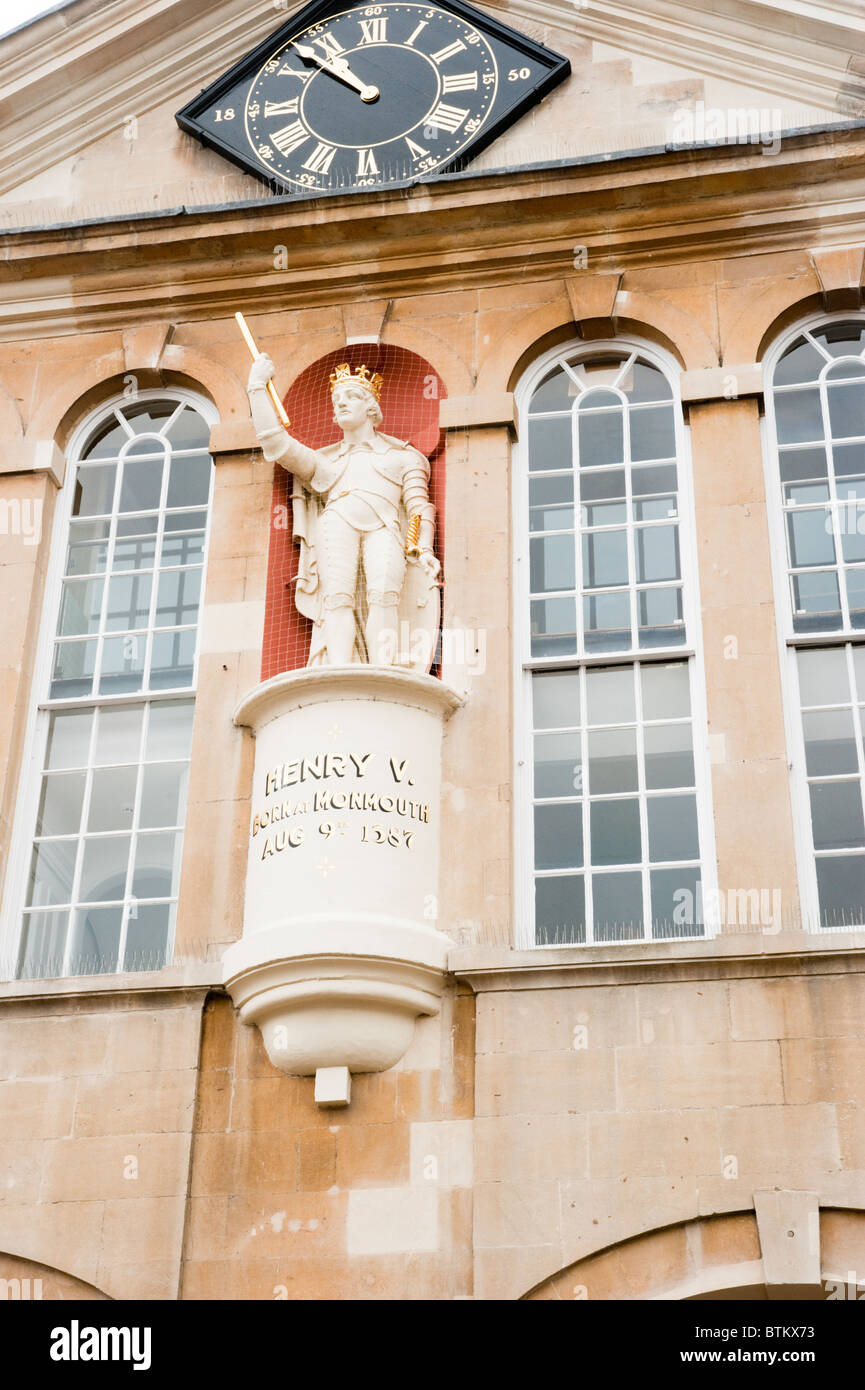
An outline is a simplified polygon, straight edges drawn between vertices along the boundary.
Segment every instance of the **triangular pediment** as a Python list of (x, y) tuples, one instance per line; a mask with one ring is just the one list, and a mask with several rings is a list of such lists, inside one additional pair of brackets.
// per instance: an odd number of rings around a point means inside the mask
[[(299, 5), (265, 7), (238, 0), (74, 0), (0, 40), (0, 225), (12, 226), (271, 197), (269, 188), (177, 129), (176, 112), (300, 9)], [(478, 157), (470, 167), (480, 170), (595, 156), (682, 142), (682, 113), (696, 112), (693, 144), (717, 139), (713, 111), (758, 111), (783, 131), (865, 116), (865, 61), (858, 0), (589, 0), (508, 0), (508, 4), (478, 8), (571, 59), (571, 76)]]

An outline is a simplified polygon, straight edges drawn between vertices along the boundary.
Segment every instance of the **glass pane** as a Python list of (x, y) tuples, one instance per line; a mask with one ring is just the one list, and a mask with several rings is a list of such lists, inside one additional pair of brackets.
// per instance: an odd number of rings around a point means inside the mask
[(630, 603), (629, 594), (625, 593), (604, 593), (594, 596), (584, 596), (583, 607), (586, 650), (590, 652), (606, 652), (626, 650), (631, 646)]
[(860, 784), (858, 780), (847, 782), (813, 783), (810, 787), (812, 825), (815, 850), (855, 848), (865, 845), (865, 825), (863, 815)]
[(797, 656), (801, 702), (803, 706), (839, 704), (851, 701), (846, 655), (843, 648), (798, 651)]
[(71, 974), (90, 974), (113, 973), (117, 971), (123, 910), (122, 906), (106, 908), (88, 908), (78, 910), (74, 915), (75, 921), (71, 946), (69, 969)]
[(604, 470), (593, 473), (580, 473), (579, 484), (580, 498), (583, 503), (611, 500), (624, 497), (626, 493), (625, 470)]
[(794, 575), (792, 580), (793, 586), (794, 612), (804, 614), (836, 614), (840, 612), (840, 604), (837, 573), (833, 570)]
[(633, 363), (621, 385), (632, 403), (667, 400), (672, 399), (672, 390), (663, 372), (659, 368), (639, 360)]
[(682, 867), (673, 869), (652, 869), (650, 875), (652, 922), (652, 935), (654, 939), (697, 937), (704, 935), (704, 924), (701, 876), (698, 868)]
[(647, 802), (647, 808), (650, 860), (654, 863), (680, 859), (695, 859), (699, 857), (699, 846), (695, 795), (650, 797)]
[(833, 357), (841, 357), (853, 354), (858, 355), (865, 345), (865, 326), (859, 321), (848, 321), (846, 322), (835, 322), (815, 330), (813, 335)]
[(136, 433), (141, 434), (151, 433), (158, 434), (165, 429), (168, 422), (177, 411), (177, 402), (168, 400), (141, 402), (123, 409), (123, 414)]
[(97, 769), (93, 774), (90, 805), (87, 828), (90, 832), (127, 829), (132, 827), (138, 767)]
[(829, 386), (827, 392), (832, 438), (851, 438), (865, 436), (865, 389), (861, 382)]
[(678, 526), (671, 526), (638, 527), (636, 534), (637, 582), (656, 582), (680, 577)]
[(851, 627), (861, 629), (865, 624), (863, 620), (863, 613), (865, 613), (865, 570), (859, 568), (846, 570), (845, 574), (848, 603)]
[(43, 778), (42, 788), (35, 832), (37, 836), (77, 834), (79, 829), (85, 789), (85, 772), (54, 774)]
[(536, 734), (534, 741), (534, 793), (537, 798), (560, 797), (572, 797), (582, 792), (582, 775), (580, 737), (579, 733)]
[(102, 664), (99, 686), (100, 693), (123, 693), (141, 690), (147, 639), (145, 634), (129, 634), (125, 636), (106, 638), (103, 643)]
[(639, 873), (595, 874), (592, 880), (593, 908), (593, 936), (596, 941), (642, 940), (644, 930), (643, 921), (642, 880)]
[(171, 937), (176, 906), (172, 904), (133, 904), (127, 925), (127, 934), (123, 965), (124, 970), (135, 971), (158, 970), (167, 962), (168, 943)]
[(840, 855), (828, 858), (818, 858), (816, 862), (821, 921), (823, 927), (838, 927), (860, 925), (865, 921), (865, 855)]
[(107, 541), (110, 525), (109, 521), (83, 522), (71, 521), (70, 526), (70, 535), (66, 569), (67, 575), (97, 574), (104, 571), (107, 559)]
[(571, 443), (572, 439), (571, 416), (561, 418), (543, 419), (532, 419), (529, 424), (529, 467), (532, 472), (563, 469), (570, 469), (572, 465)]
[(635, 497), (641, 497), (653, 494), (669, 493), (675, 490), (677, 486), (677, 472), (675, 464), (650, 467), (641, 467), (632, 469), (632, 492)]
[(660, 647), (683, 643), (686, 637), (682, 617), (682, 591), (680, 587), (641, 589), (637, 596), (638, 601), (639, 641), (641, 647)]
[(118, 522), (113, 561), (114, 570), (122, 571), (141, 569), (152, 565), (155, 559), (156, 539), (158, 516), (154, 514), (141, 517), (120, 518)]
[(592, 725), (624, 723), (636, 719), (633, 667), (590, 669), (587, 673), (587, 722)]
[(79, 889), (79, 900), (89, 902), (102, 902), (122, 900), (125, 894), (127, 865), (131, 840), (128, 835), (85, 839), (82, 871)]
[(54, 666), (50, 691), (51, 698), (71, 698), (90, 694), (92, 689), (92, 678), (95, 664), (97, 643), (95, 639), (56, 643)]
[(865, 475), (865, 444), (860, 443), (852, 444), (836, 444), (833, 448), (833, 459), (836, 475), (843, 477)]
[(581, 410), (578, 416), (579, 461), (580, 468), (589, 468), (624, 462), (623, 412), (620, 408), (593, 413), (586, 413)]
[(827, 476), (827, 458), (825, 449), (821, 448), (780, 450), (780, 473), (782, 481), (786, 482), (821, 478)]
[(171, 896), (176, 891), (179, 867), (179, 850), (182, 837), (178, 834), (139, 835), (137, 843), (132, 886), (132, 895), (137, 898), (155, 898)]
[(591, 838), (591, 865), (607, 865), (639, 862), (641, 858), (641, 839), (639, 809), (639, 801), (635, 798), (592, 802), (590, 816)]
[(106, 631), (126, 631), (147, 626), (149, 619), (152, 576), (148, 573), (142, 574), (124, 575), (112, 578), (109, 583), (108, 601), (106, 617)]
[(635, 727), (595, 731), (589, 732), (588, 741), (589, 773), (589, 791), (592, 796), (619, 792), (638, 790), (638, 772)]
[(66, 579), (63, 584), (58, 635), (63, 636), (78, 636), (97, 632), (99, 627), (104, 580), (100, 579)]
[(89, 749), (93, 715), (91, 710), (71, 710), (51, 714), (45, 765), (49, 768), (86, 767), (89, 757)]
[(774, 381), (776, 385), (785, 385), (816, 380), (825, 364), (825, 358), (809, 340), (801, 338), (785, 351), (775, 370)]
[[(210, 485), (213, 466), (209, 454), (200, 454), (179, 458), (173, 458), (170, 467), (166, 506), (170, 508), (200, 505), (207, 503), (210, 492)], [(177, 441), (172, 430), (172, 443), (177, 447), (182, 447)]]
[[(591, 588), (628, 584), (627, 532), (623, 530), (583, 534), (582, 540), (583, 588)], [(625, 621), (619, 626), (629, 626), (629, 607), (625, 614)]]
[(154, 828), (181, 825), (184, 816), (188, 773), (188, 763), (174, 764), (155, 764), (144, 768), (140, 822), (141, 828)]
[(687, 664), (683, 662), (672, 664), (651, 664), (642, 666), (640, 673), (642, 688), (643, 718), (649, 720), (686, 716), (690, 713), (689, 677)]
[(119, 510), (123, 512), (147, 511), (159, 506), (161, 493), (164, 459), (140, 460), (129, 458), (124, 465)]
[(865, 377), (865, 364), (859, 359), (848, 359), (835, 362), (828, 370), (825, 377), (827, 383), (848, 379), (860, 379)]
[(100, 709), (96, 740), (95, 765), (137, 763), (139, 756), (143, 707), (137, 705), (114, 708)]
[(171, 532), (206, 529), (207, 517), (207, 511), (186, 511), (165, 514), (164, 528), (165, 532)]
[(576, 388), (570, 377), (562, 367), (556, 366), (544, 379), (533, 394), (530, 406), (530, 412), (534, 413), (548, 411), (567, 410), (571, 408)]
[(784, 501), (791, 505), (805, 505), (821, 503), (829, 501), (829, 488), (827, 483), (823, 482), (811, 483), (798, 483), (786, 484), (784, 490)]
[[(530, 540), (530, 585), (533, 593), (575, 589), (575, 549), (572, 535), (537, 538)], [(170, 588), (168, 581), (199, 574), (201, 571), (190, 571), (180, 576), (176, 573), (165, 574), (162, 578), (159, 597), (161, 612), (163, 601), (163, 587)], [(190, 621), (187, 610), (166, 609), (166, 622), (183, 622)]]
[(531, 655), (537, 657), (573, 654), (576, 650), (576, 609), (575, 598), (557, 598), (533, 600), (530, 607), (531, 635)]
[(787, 520), (790, 560), (791, 566), (798, 567), (831, 564), (835, 561), (835, 550), (830, 512), (824, 508), (788, 513)]
[(529, 484), (530, 519), (530, 530), (535, 531), (566, 529), (573, 526), (573, 515), (574, 482), (572, 473), (555, 477), (531, 478)]
[(643, 460), (673, 458), (676, 453), (674, 412), (671, 405), (636, 409), (629, 411), (631, 438), (631, 459), (636, 462)]
[(625, 502), (607, 502), (603, 503), (582, 504), (581, 509), (581, 527), (596, 527), (624, 524), (627, 520), (627, 508)]
[(154, 703), (150, 708), (149, 725), (145, 757), (147, 761), (188, 757), (191, 745), (194, 706), (192, 700), (172, 701)]
[(534, 674), (532, 678), (534, 725), (536, 729), (574, 727), (580, 723), (580, 702), (579, 677), (575, 671)]
[(22, 938), (19, 950), (17, 977), (23, 979), (48, 978), (62, 974), (69, 911), (42, 912), (24, 913)]
[(858, 766), (852, 712), (848, 710), (812, 711), (803, 715), (807, 773), (811, 776), (828, 776), (858, 771)]
[(677, 517), (678, 513), (677, 501), (674, 495), (648, 498), (643, 500), (636, 499), (632, 502), (635, 521), (654, 521)]
[(860, 700), (865, 700), (865, 649), (860, 646), (853, 646), (853, 655), (854, 679), (857, 692), (857, 698)]
[(78, 841), (56, 840), (43, 842), (33, 848), (28, 886), (27, 905), (39, 907), (71, 902), (77, 846)]
[(695, 772), (690, 724), (651, 725), (644, 730), (646, 787), (651, 789), (693, 786), (695, 782)]
[(82, 456), (86, 458), (103, 458), (117, 455), (129, 437), (127, 432), (113, 415), (98, 426), (90, 438)]
[(554, 804), (534, 807), (535, 869), (542, 870), (583, 867), (582, 827), (582, 808), (580, 804)]
[(150, 686), (155, 689), (165, 689), (174, 687), (191, 685), (193, 680), (196, 639), (196, 631), (158, 633), (154, 636), (152, 652)]
[(73, 510), (73, 516), (90, 516), (111, 514), (113, 507), (116, 473), (116, 463), (102, 465), (80, 466), (76, 477)]
[[(175, 534), (166, 531), (162, 542), (161, 565), (183, 565), (200, 562), (204, 552), (204, 531), (196, 531)], [(539, 479), (532, 481), (543, 482), (558, 480)], [(559, 524), (566, 525), (568, 521), (562, 520)], [(550, 523), (549, 529), (553, 529), (553, 523)], [(563, 508), (561, 515), (566, 515)], [(560, 516), (558, 510), (555, 515)], [(541, 529), (539, 524), (537, 529)]]
[(823, 437), (823, 425), (819, 391), (815, 387), (787, 392), (776, 392), (774, 397), (778, 439), (780, 445), (810, 441), (820, 441)]
[(585, 893), (583, 875), (561, 875), (548, 878), (538, 878), (535, 883), (536, 921), (536, 941), (538, 945), (577, 943), (585, 943)]

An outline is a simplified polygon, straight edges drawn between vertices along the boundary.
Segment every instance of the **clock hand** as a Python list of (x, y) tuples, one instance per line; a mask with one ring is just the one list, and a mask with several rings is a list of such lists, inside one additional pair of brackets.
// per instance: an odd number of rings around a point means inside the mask
[(295, 42), (294, 48), (302, 57), (313, 60), (318, 66), (327, 71), (357, 91), (365, 102), (371, 102), (377, 99), (380, 94), (378, 88), (366, 84), (352, 72), (346, 59), (339, 58), (327, 59), (322, 58), (311, 46)]

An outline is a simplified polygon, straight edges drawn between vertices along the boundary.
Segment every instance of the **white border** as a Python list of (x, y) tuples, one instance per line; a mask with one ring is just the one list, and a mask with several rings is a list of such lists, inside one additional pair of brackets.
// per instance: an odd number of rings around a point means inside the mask
[[(531, 677), (533, 670), (680, 661), (689, 663), (697, 804), (704, 899), (717, 891), (717, 873), (697, 546), (697, 535), (689, 429), (685, 423), (680, 390), (681, 367), (671, 354), (636, 336), (597, 340), (575, 339), (545, 352), (523, 373), (514, 391), (519, 421), (519, 437), (511, 451), (511, 487), (514, 570), (512, 620), (514, 662), (513, 685), (514, 732), (513, 887), (514, 916), (513, 949), (556, 949), (556, 944), (538, 946), (534, 939), (533, 872), (528, 849), (533, 843), (531, 802), (532, 736), (531, 713)], [(535, 389), (552, 364), (568, 356), (582, 361), (608, 352), (637, 352), (660, 369), (671, 387), (676, 420), (676, 456), (679, 469), (680, 542), (685, 628), (691, 642), (676, 648), (576, 656), (554, 663), (533, 660), (530, 655), (528, 505), (528, 404)], [(712, 921), (706, 921), (702, 941), (716, 935)], [(630, 947), (656, 944), (645, 938), (621, 944)]]
[(42, 605), (42, 613), (30, 688), (26, 693), (29, 709), (19, 774), (0, 915), (0, 980), (14, 979), (20, 932), (20, 920), (37, 811), (42, 762), (51, 709), (146, 702), (158, 699), (196, 698), (200, 639), (208, 561), (214, 487), (212, 480), (202, 564), (202, 592), (193, 684), (188, 691), (140, 692), (115, 697), (93, 696), (72, 700), (48, 702), (42, 696), (48, 691), (66, 556), (66, 546), (73, 505), (77, 468), (83, 446), (95, 427), (117, 407), (168, 399), (194, 407), (211, 427), (220, 419), (214, 404), (203, 395), (172, 386), (136, 391), (134, 398), (117, 392), (88, 414), (74, 431), (67, 446), (64, 484), (56, 499)]

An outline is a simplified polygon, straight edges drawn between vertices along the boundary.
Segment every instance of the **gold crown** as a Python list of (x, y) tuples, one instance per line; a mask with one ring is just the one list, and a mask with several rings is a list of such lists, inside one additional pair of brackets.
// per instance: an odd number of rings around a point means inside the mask
[(354, 375), (348, 364), (344, 363), (336, 366), (335, 370), (330, 376), (330, 384), (331, 394), (338, 385), (350, 382), (361, 386), (374, 396), (375, 400), (379, 402), (383, 381), (382, 376), (378, 373), (370, 374), (368, 368), (362, 364)]

